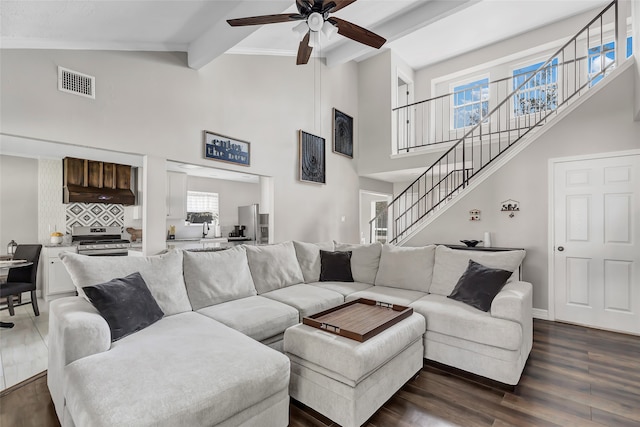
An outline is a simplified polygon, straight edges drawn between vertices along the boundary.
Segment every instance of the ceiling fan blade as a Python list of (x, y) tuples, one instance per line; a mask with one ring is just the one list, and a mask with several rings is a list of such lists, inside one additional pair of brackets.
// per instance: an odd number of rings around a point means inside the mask
[(296, 65), (303, 65), (308, 63), (311, 54), (313, 49), (309, 46), (310, 30), (300, 43), (297, 55)]
[(379, 49), (386, 41), (386, 39), (368, 30), (350, 22), (336, 17), (331, 17), (327, 20), (338, 27), (338, 33), (346, 37), (366, 45)]
[(279, 14), (275, 15), (267, 15), (234, 19), (227, 20), (228, 24), (234, 27), (238, 26), (242, 26), (261, 25), (266, 24), (287, 22), (305, 19), (303, 15), (297, 14)]
[(355, 2), (357, 0), (332, 0), (328, 3), (324, 5), (324, 11), (327, 11), (331, 13), (335, 12)]

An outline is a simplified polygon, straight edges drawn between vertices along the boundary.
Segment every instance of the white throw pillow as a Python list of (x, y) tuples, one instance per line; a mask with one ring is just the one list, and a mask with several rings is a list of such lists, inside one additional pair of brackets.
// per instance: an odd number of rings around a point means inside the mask
[(94, 257), (66, 252), (63, 252), (59, 255), (80, 295), (86, 297), (81, 287), (104, 283), (116, 278), (122, 278), (136, 272), (140, 273), (157, 303), (166, 315), (176, 314), (192, 310), (187, 293), (183, 275), (183, 256), (181, 250), (173, 250), (161, 255), (145, 257)]
[(385, 244), (382, 248), (378, 272), (375, 281), (375, 286), (385, 286), (423, 292), (427, 293), (431, 284), (433, 272), (436, 245), (431, 245), (423, 247), (399, 247), (392, 245)]
[(429, 293), (445, 296), (450, 295), (461, 276), (466, 270), (470, 259), (487, 267), (500, 269), (515, 272), (522, 262), (526, 253), (524, 250), (491, 252), (487, 251), (461, 250), (455, 250), (439, 244), (436, 249), (432, 283), (429, 289)]
[(262, 246), (246, 246), (248, 262), (253, 280), (258, 294), (262, 294), (274, 290), (301, 283), (304, 281), (293, 243), (290, 241), (278, 244)]
[(373, 285), (378, 271), (382, 247), (381, 243), (377, 242), (370, 244), (350, 244), (334, 242), (336, 251), (352, 251), (351, 264), (352, 273), (354, 281), (358, 282), (367, 283)]
[(198, 310), (202, 308), (241, 298), (257, 295), (248, 264), (245, 247), (240, 246), (222, 251), (210, 252), (184, 252), (184, 278), (187, 291), (193, 310)]
[(318, 282), (321, 269), (320, 250), (330, 251), (334, 251), (334, 242), (312, 243), (304, 243), (306, 242), (293, 241), (297, 258), (304, 278), (304, 282), (307, 283)]

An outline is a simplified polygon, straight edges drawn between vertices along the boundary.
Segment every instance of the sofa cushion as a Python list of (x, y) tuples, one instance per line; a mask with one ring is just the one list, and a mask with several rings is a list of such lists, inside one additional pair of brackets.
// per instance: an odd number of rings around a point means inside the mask
[[(209, 426), (216, 425), (281, 391), (288, 389), (290, 365), (287, 357), (216, 321), (193, 312), (188, 312), (164, 318), (144, 330), (116, 342), (109, 351), (82, 358), (65, 367), (64, 389), (67, 408), (76, 426)], [(169, 369), (177, 364), (180, 369)]]
[(428, 331), (463, 339), (485, 345), (497, 347), (509, 350), (518, 350), (522, 343), (523, 336), (521, 327), (519, 323), (503, 319), (494, 318), (488, 313), (479, 310), (466, 304), (453, 300), (441, 295), (430, 294), (410, 304), (414, 311), (421, 314), (426, 318)]
[(151, 294), (140, 273), (136, 272), (123, 278), (115, 278), (105, 283), (87, 286), (83, 290), (92, 304), (106, 321), (109, 326), (111, 334), (111, 341), (115, 341), (149, 326), (162, 318), (164, 314)]
[(362, 291), (359, 291), (346, 296), (345, 301), (351, 301), (360, 298), (370, 299), (376, 301), (400, 305), (407, 306), (412, 302), (424, 297), (425, 293), (416, 291), (389, 287), (381, 286), (373, 286)]
[(468, 267), (459, 280), (451, 294), (447, 297), (464, 303), (486, 312), (491, 308), (491, 304), (493, 300), (506, 283), (506, 282), (513, 272), (500, 269), (491, 269), (469, 259)]
[(220, 322), (258, 341), (262, 341), (283, 333), (289, 327), (299, 322), (298, 310), (290, 306), (271, 299), (260, 296), (252, 296), (211, 306), (198, 310), (197, 312)]
[(192, 310), (187, 293), (183, 276), (183, 256), (181, 250), (173, 250), (161, 255), (145, 257), (94, 257), (65, 252), (59, 255), (80, 295), (86, 297), (82, 289), (83, 287), (106, 282), (114, 278), (123, 277), (136, 272), (140, 273), (154, 298), (166, 316)]
[(365, 283), (374, 284), (379, 264), (382, 244), (378, 242), (370, 244), (350, 244), (334, 242), (336, 251), (352, 251), (351, 264), (353, 277), (355, 281)]
[(291, 306), (298, 310), (300, 322), (305, 317), (338, 305), (344, 303), (344, 298), (342, 294), (329, 290), (306, 284), (298, 284), (266, 293), (261, 296), (272, 299)]
[(224, 251), (210, 252), (184, 252), (184, 278), (189, 299), (194, 310), (236, 299), (257, 295), (248, 263), (245, 249), (242, 245)]
[(525, 251), (523, 250), (492, 252), (465, 250), (455, 250), (439, 245), (436, 249), (432, 283), (429, 289), (429, 293), (445, 296), (450, 295), (458, 281), (468, 266), (468, 261), (471, 259), (485, 266), (514, 272), (518, 268), (525, 256)]
[(304, 279), (304, 283), (317, 282), (319, 279), (321, 267), (320, 254), (319, 250), (334, 251), (334, 242), (312, 243), (308, 243), (296, 241), (293, 241), (296, 254)]
[(308, 284), (330, 290), (334, 291), (346, 296), (355, 292), (361, 291), (372, 287), (373, 286), (367, 283), (357, 282), (316, 282)]
[(393, 245), (385, 244), (382, 248), (379, 267), (375, 282), (375, 286), (385, 286), (399, 288), (424, 292), (428, 292), (432, 278), (436, 245), (431, 245), (423, 247), (398, 247)]
[(284, 242), (284, 243), (262, 246), (246, 246), (247, 256), (252, 277), (258, 294), (262, 294), (270, 291), (297, 284), (302, 283), (304, 280), (296, 255), (295, 249), (292, 242)]
[(351, 267), (351, 261), (352, 251), (328, 251), (320, 250), (321, 266), (320, 281), (349, 282), (354, 282)]

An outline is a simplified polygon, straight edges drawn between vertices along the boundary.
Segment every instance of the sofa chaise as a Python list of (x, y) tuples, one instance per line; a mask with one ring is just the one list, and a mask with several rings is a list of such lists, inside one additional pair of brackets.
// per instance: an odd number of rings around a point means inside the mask
[[(360, 297), (409, 306), (426, 319), (426, 332), (423, 337), (425, 358), (511, 385), (517, 384), (532, 345), (531, 284), (517, 280), (517, 271), (525, 255), (523, 251), (493, 252), (459, 251), (440, 246), (409, 248), (378, 244), (354, 245), (335, 242), (319, 243), (289, 242), (264, 246), (240, 246), (220, 252), (191, 252), (175, 250), (153, 257), (89, 257), (65, 252), (60, 255), (80, 295), (56, 300), (50, 304), (48, 386), (62, 426), (284, 426), (288, 425), (290, 360), (282, 351), (285, 330), (300, 323), (303, 317)], [(114, 330), (85, 295), (84, 289), (135, 273), (140, 274), (163, 315), (156, 322), (112, 342)], [(515, 272), (484, 311), (448, 297), (466, 271), (472, 260), (489, 268)], [(324, 281), (321, 253), (350, 252), (350, 265), (353, 281)]]

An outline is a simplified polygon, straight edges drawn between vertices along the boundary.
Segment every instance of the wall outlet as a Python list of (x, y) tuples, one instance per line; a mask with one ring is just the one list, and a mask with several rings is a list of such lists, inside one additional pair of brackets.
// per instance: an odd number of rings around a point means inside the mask
[(472, 221), (480, 221), (480, 215), (481, 211), (476, 209), (473, 209), (469, 211), (469, 220)]

